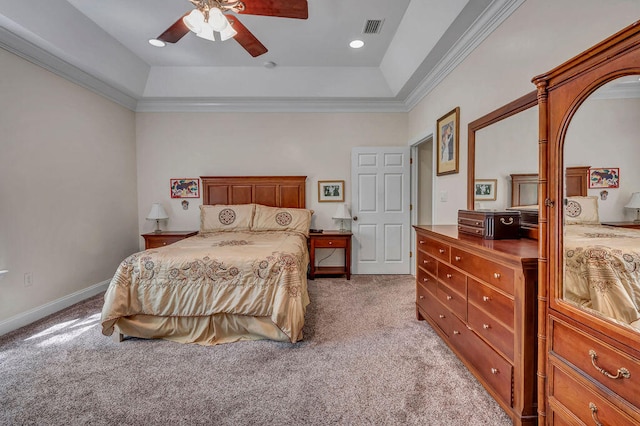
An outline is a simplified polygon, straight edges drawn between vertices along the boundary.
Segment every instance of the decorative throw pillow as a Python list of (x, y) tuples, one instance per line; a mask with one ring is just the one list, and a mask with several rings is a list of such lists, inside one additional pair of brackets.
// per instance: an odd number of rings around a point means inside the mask
[(275, 231), (287, 230), (300, 232), (308, 236), (309, 229), (311, 221), (312, 211), (307, 209), (287, 208), (283, 208), (271, 207), (257, 204), (255, 210), (254, 219), (251, 228), (254, 231)]
[(598, 201), (597, 196), (574, 196), (567, 198), (567, 202), (565, 206), (565, 224), (599, 224)]
[(200, 205), (200, 233), (224, 231), (248, 231), (250, 230), (255, 208), (255, 204), (245, 204), (241, 205)]

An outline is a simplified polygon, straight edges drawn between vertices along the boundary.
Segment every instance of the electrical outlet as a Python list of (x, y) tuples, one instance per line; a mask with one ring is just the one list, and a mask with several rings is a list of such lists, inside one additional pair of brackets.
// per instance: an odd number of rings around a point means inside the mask
[(33, 276), (31, 272), (26, 272), (28, 273), (24, 273), (24, 285), (25, 287), (29, 287), (32, 286), (33, 282)]

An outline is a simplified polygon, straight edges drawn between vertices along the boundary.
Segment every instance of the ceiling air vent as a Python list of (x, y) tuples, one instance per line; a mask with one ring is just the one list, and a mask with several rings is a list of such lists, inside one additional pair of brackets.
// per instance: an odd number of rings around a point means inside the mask
[(383, 19), (370, 19), (365, 22), (365, 24), (363, 32), (365, 34), (376, 34), (380, 33), (382, 25), (383, 25), (384, 21)]

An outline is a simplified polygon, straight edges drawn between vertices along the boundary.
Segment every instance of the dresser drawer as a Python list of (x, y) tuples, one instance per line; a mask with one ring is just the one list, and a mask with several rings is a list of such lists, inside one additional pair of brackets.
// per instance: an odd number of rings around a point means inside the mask
[(435, 296), (437, 287), (437, 279), (432, 276), (423, 270), (418, 268), (417, 278), (417, 282), (423, 286)]
[(455, 291), (450, 287), (440, 282), (437, 287), (437, 297), (441, 302), (445, 306), (463, 320), (466, 320), (467, 314), (467, 305), (466, 296)]
[(451, 264), (475, 276), (484, 281), (497, 287), (511, 295), (514, 293), (514, 273), (513, 269), (472, 254), (454, 247), (451, 250)]
[(582, 379), (577, 377), (566, 367), (561, 368), (552, 362), (551, 369), (549, 402), (552, 409), (557, 405), (562, 406), (585, 424), (592, 425), (602, 425), (629, 426), (633, 425), (637, 426), (640, 419), (634, 419), (611, 403), (608, 398), (586, 386)]
[(343, 238), (321, 237), (314, 235), (314, 244), (315, 248), (347, 248), (347, 240)]
[(431, 256), (420, 250), (417, 250), (417, 266), (424, 269), (433, 275), (434, 277), (437, 276), (438, 261)]
[(420, 309), (426, 312), (429, 310), (430, 306), (428, 302), (429, 298), (434, 298), (435, 296), (434, 294), (430, 294), (425, 286), (418, 282), (416, 285), (416, 303)]
[(488, 315), (483, 311), (473, 305), (468, 305), (468, 323), (471, 328), (502, 352), (509, 360), (513, 361), (514, 357), (514, 336), (513, 331), (507, 328)]
[(425, 302), (427, 314), (448, 337), (451, 333), (451, 320), (455, 316), (439, 302), (433, 295), (427, 294), (425, 298)]
[(450, 337), (450, 342), (476, 370), (479, 375), (493, 388), (504, 402), (511, 407), (512, 372), (513, 366), (477, 336), (473, 331), (468, 329), (464, 323), (457, 318), (453, 317), (450, 322), (452, 331)]
[(439, 241), (426, 237), (422, 234), (418, 234), (417, 239), (417, 246), (418, 250), (422, 250), (436, 258), (444, 261), (449, 262), (449, 257), (451, 249), (449, 245)]
[[(607, 344), (591, 336), (585, 334), (563, 322), (556, 320), (552, 317), (552, 352), (563, 358), (581, 370), (587, 375), (619, 395), (626, 400), (637, 405), (640, 397), (640, 360), (633, 358), (626, 354), (621, 353)], [(620, 377), (616, 379), (607, 377), (598, 368), (605, 370), (608, 374)], [(629, 377), (625, 377), (627, 372)]]
[(466, 288), (467, 278), (465, 274), (461, 272), (456, 270), (445, 264), (440, 263), (438, 267), (438, 277), (440, 281), (444, 283), (449, 287), (460, 294), (466, 297)]
[(469, 277), (467, 288), (467, 297), (469, 302), (498, 320), (513, 331), (514, 321), (514, 300), (499, 292)]

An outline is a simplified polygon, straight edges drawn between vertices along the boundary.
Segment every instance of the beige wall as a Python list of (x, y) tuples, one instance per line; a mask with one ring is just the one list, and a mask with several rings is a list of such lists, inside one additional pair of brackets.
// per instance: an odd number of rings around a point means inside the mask
[(199, 229), (199, 209), (202, 199), (191, 199), (189, 210), (182, 210), (180, 199), (171, 199), (169, 193), (169, 179), (184, 177), (193, 178), (206, 175), (308, 175), (306, 190), (307, 207), (315, 211), (312, 221), (313, 228), (336, 229), (340, 225), (331, 218), (337, 207), (336, 203), (317, 203), (317, 180), (345, 180), (345, 200), (350, 206), (351, 190), (350, 184), (351, 148), (359, 146), (405, 146), (407, 139), (407, 114), (401, 113), (138, 113), (137, 118), (137, 146), (139, 218), (140, 230), (144, 232), (152, 231), (154, 224), (144, 219), (153, 202), (161, 202), (170, 218), (163, 228), (172, 230)]
[[(433, 132), (437, 119), (458, 105), (461, 112), (460, 135), (460, 173), (436, 178), (434, 216), (434, 223), (451, 224), (456, 223), (457, 209), (466, 208), (467, 129), (468, 123), (507, 103), (535, 89), (531, 81), (534, 76), (548, 71), (637, 20), (640, 16), (640, 2), (625, 0), (528, 0), (521, 6), (486, 39), (440, 84), (419, 103), (409, 114), (409, 141), (418, 140)], [(440, 201), (441, 192), (447, 192), (448, 202)]]
[[(137, 214), (135, 156), (135, 113), (63, 79), (0, 48), (0, 176), (0, 270), (7, 268), (10, 272), (0, 279), (0, 332), (3, 321), (21, 314), (29, 321), (28, 311), (53, 303), (52, 309), (59, 309), (65, 298), (72, 303), (74, 294), (109, 279), (121, 260), (137, 248)], [(24, 287), (25, 272), (33, 273), (32, 286)]]

